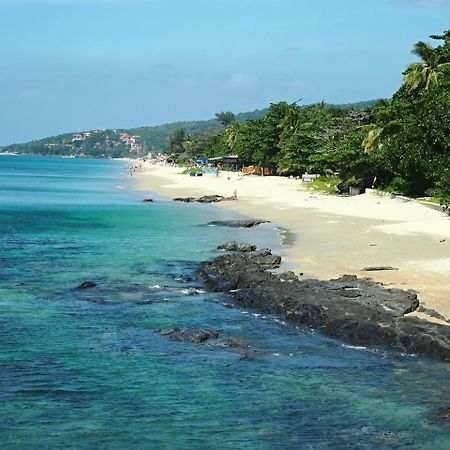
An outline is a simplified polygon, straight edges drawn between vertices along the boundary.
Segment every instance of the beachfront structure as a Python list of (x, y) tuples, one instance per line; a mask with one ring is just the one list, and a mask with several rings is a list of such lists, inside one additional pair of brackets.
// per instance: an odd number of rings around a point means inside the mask
[(214, 165), (218, 165), (220, 164), (223, 168), (231, 170), (239, 170), (240, 166), (239, 165), (239, 159), (237, 155), (228, 155), (226, 156), (222, 156), (210, 158), (208, 160), (210, 164)]

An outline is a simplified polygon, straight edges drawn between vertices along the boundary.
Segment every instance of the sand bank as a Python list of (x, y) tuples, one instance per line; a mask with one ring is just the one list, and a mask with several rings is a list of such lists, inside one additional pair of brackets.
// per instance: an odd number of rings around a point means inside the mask
[[(211, 174), (196, 178), (181, 174), (181, 168), (163, 166), (146, 166), (144, 171), (135, 174), (138, 189), (167, 197), (215, 194), (230, 196), (236, 191), (239, 200), (216, 204), (222, 208), (233, 210), (249, 216), (269, 220), (278, 226), (289, 230), (294, 236), (293, 243), (287, 248), (285, 257), (295, 272), (324, 279), (350, 274), (368, 276), (389, 286), (415, 290), (424, 307), (434, 309), (450, 320), (450, 217), (443, 213), (428, 208), (416, 202), (380, 196), (374, 193), (351, 197), (330, 196), (306, 190), (300, 181), (281, 177), (242, 176), (236, 173), (223, 172), (217, 177)], [(369, 266), (392, 266), (400, 269), (395, 271), (365, 272), (363, 268)], [(413, 313), (423, 318), (430, 318), (422, 313)]]

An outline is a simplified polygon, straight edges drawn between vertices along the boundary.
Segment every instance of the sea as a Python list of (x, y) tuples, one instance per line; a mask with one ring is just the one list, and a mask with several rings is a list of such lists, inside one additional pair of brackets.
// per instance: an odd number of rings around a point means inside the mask
[[(144, 193), (136, 191), (123, 161), (22, 156), (0, 156), (0, 446), (1, 450), (104, 449), (450, 449), (450, 424), (436, 417), (441, 410), (450, 406), (450, 365), (426, 357), (355, 346), (323, 336), (310, 329), (286, 323), (282, 318), (235, 306), (225, 294), (206, 292), (194, 276), (198, 262), (217, 256), (216, 246), (231, 239), (280, 249), (279, 230), (269, 223), (252, 230), (207, 226), (209, 221), (226, 218), (232, 214), (209, 205), (179, 204), (153, 195), (154, 203), (143, 203)], [(217, 330), (222, 336), (231, 336), (246, 343), (252, 350), (251, 354), (235, 348), (218, 348), (211, 343), (195, 344), (176, 341), (158, 331), (172, 327), (199, 327)], [(86, 280), (96, 282), (96, 288), (80, 290), (76, 287)]]

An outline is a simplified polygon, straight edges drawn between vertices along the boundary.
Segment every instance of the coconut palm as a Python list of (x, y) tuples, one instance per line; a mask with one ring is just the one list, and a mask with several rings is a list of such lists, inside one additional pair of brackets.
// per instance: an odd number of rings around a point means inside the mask
[(235, 121), (233, 122), (232, 122), (227, 126), (225, 130), (226, 140), (227, 144), (230, 149), (234, 148), (234, 147), (240, 136), (240, 126), (239, 122)]
[(372, 128), (368, 133), (362, 144), (365, 153), (368, 154), (372, 153), (382, 148), (382, 136), (385, 129), (377, 127), (378, 128)]
[(423, 89), (427, 90), (436, 84), (443, 71), (450, 68), (450, 62), (443, 52), (438, 51), (429, 44), (421, 41), (416, 43), (412, 51), (412, 53), (418, 56), (422, 59), (422, 62), (413, 63), (408, 66), (404, 73), (404, 85), (408, 93), (411, 93), (419, 91)]

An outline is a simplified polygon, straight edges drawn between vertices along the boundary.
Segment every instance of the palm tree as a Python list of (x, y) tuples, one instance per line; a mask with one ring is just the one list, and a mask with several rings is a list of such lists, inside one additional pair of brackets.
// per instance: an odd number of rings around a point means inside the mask
[(365, 154), (369, 154), (381, 149), (383, 145), (382, 140), (382, 136), (385, 129), (377, 127), (371, 129), (368, 133), (362, 144)]
[(427, 90), (437, 83), (444, 70), (450, 68), (450, 62), (443, 52), (438, 51), (429, 44), (422, 41), (416, 43), (412, 51), (412, 53), (418, 56), (422, 59), (422, 62), (413, 63), (408, 66), (404, 73), (404, 85), (408, 93), (411, 93), (419, 91), (423, 89)]
[(240, 136), (240, 126), (239, 122), (235, 121), (233, 122), (232, 122), (227, 126), (225, 130), (226, 140), (227, 144), (230, 149), (234, 148), (234, 147)]

